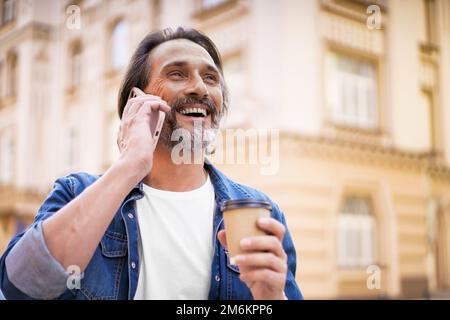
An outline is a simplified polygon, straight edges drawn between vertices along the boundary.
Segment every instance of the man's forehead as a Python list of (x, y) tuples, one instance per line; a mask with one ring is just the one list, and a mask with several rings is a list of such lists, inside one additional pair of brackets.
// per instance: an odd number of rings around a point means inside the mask
[(173, 39), (175, 40), (170, 40), (163, 43), (154, 48), (150, 54), (150, 61), (152, 61), (153, 66), (157, 66), (161, 67), (174, 61), (182, 61), (184, 60), (189, 61), (196, 60), (198, 61), (203, 60), (204, 63), (215, 65), (213, 59), (205, 49), (199, 45), (189, 40), (185, 39)]

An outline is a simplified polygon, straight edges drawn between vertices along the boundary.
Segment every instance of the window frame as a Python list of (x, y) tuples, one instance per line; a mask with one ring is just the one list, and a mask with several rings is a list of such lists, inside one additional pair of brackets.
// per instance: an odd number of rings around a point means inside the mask
[[(324, 115), (325, 121), (333, 127), (358, 130), (369, 132), (379, 133), (381, 130), (383, 122), (382, 114), (382, 103), (383, 97), (381, 92), (380, 69), (380, 64), (378, 59), (369, 55), (359, 54), (347, 49), (347, 50), (330, 45), (324, 52), (324, 68), (323, 72), (324, 82), (323, 86), (324, 92)], [(330, 85), (333, 74), (329, 61), (331, 55), (338, 57), (340, 56), (348, 59), (367, 63), (373, 66), (374, 80), (374, 91), (376, 99), (374, 109), (372, 112), (374, 119), (370, 120), (369, 118), (361, 120), (358, 116), (354, 116), (356, 120), (348, 121), (336, 119), (342, 116), (344, 119), (344, 115), (335, 116), (336, 107), (329, 105), (330, 96)]]
[[(345, 195), (342, 200), (342, 204), (339, 209), (336, 228), (337, 232), (336, 237), (336, 262), (339, 269), (360, 269), (376, 263), (378, 259), (377, 248), (377, 243), (378, 225), (372, 198), (370, 196), (358, 195)], [(365, 200), (368, 208), (368, 213), (347, 212), (344, 208), (347, 200), (352, 199), (361, 199)], [(359, 246), (359, 253), (354, 253), (358, 250), (354, 250)], [(353, 254), (348, 252), (353, 250)]]

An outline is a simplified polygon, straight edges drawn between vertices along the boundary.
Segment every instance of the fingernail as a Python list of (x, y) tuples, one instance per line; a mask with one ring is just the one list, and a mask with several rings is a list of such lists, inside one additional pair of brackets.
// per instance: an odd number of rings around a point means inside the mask
[(251, 240), (247, 239), (242, 239), (240, 242), (241, 246), (246, 247), (250, 246), (251, 242)]
[(260, 218), (259, 220), (260, 224), (264, 225), (268, 225), (269, 223), (269, 219), (267, 218)]
[(232, 265), (236, 265), (236, 257), (231, 257), (230, 260), (230, 264)]

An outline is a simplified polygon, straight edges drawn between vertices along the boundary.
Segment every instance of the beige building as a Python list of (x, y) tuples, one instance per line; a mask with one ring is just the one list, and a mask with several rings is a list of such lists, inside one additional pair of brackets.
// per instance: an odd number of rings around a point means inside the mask
[(132, 51), (147, 32), (164, 27), (181, 25), (200, 28), (216, 42), (223, 56), (226, 79), (231, 91), (232, 105), (223, 128), (279, 129), (279, 144), (270, 146), (278, 158), (276, 171), (269, 175), (261, 174), (261, 164), (217, 164), (232, 178), (262, 190), (278, 202), (285, 213), (298, 253), (297, 280), (306, 298), (365, 298), (442, 297), (450, 287), (450, 90), (450, 2), (445, 0), (282, 0), (113, 0), (56, 1), (46, 0), (5, 0), (0, 5), (0, 253), (14, 234), (29, 224), (56, 178), (75, 170), (101, 173), (118, 157), (115, 142), (118, 123), (116, 101), (119, 84)]

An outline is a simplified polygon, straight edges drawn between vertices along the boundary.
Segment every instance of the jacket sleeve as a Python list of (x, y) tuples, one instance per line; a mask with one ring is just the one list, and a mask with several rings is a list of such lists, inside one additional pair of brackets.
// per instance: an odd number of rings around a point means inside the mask
[(285, 217), (283, 213), (279, 208), (278, 205), (274, 204), (277, 214), (279, 214), (278, 219), (285, 226), (286, 230), (285, 235), (283, 241), (283, 247), (288, 257), (288, 270), (286, 279), (285, 292), (286, 297), (290, 300), (303, 300), (303, 296), (296, 282), (295, 277), (296, 273), (297, 259), (296, 250), (287, 225)]
[(39, 299), (56, 299), (67, 289), (66, 285), (68, 274), (61, 265), (51, 254), (46, 246), (42, 230), (42, 222), (70, 202), (75, 197), (73, 192), (74, 186), (70, 176), (56, 180), (52, 191), (48, 196), (39, 209), (34, 222), (23, 232), (14, 237), (8, 245), (6, 250), (0, 259), (0, 290), (6, 299), (22, 300)]

